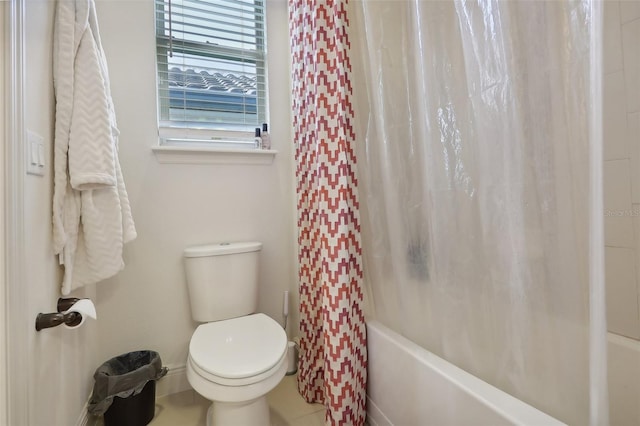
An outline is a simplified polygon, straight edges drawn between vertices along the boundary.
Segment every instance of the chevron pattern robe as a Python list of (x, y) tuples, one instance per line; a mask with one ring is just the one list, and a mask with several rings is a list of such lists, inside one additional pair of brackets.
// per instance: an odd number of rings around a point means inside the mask
[(112, 277), (125, 266), (122, 257), (123, 245), (137, 236), (118, 158), (118, 133), (109, 84), (106, 62), (99, 34), (94, 0), (58, 0), (54, 39), (54, 84), (56, 96), (56, 112), (54, 154), (53, 247), (65, 269), (61, 292), (64, 296), (74, 289)]

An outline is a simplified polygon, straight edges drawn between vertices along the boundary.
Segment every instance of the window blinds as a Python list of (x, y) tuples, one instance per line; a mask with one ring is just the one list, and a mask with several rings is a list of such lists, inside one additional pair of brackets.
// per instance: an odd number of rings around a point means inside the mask
[(264, 0), (155, 0), (159, 112), (161, 127), (192, 127), (231, 130), (250, 130), (265, 121), (266, 108)]

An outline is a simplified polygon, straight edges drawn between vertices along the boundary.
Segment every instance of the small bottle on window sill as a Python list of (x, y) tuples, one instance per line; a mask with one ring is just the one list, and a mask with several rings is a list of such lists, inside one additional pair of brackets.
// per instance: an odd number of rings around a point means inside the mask
[(255, 148), (258, 149), (262, 149), (262, 145), (261, 130), (258, 126), (256, 129), (255, 127), (255, 138), (254, 136)]
[(261, 137), (262, 141), (262, 149), (266, 149), (267, 150), (271, 149), (271, 146), (270, 135), (268, 131), (268, 124), (263, 122), (262, 129)]

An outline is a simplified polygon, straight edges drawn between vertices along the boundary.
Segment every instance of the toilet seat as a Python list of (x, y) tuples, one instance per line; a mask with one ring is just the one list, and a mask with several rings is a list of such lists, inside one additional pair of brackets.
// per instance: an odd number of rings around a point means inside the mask
[(195, 372), (203, 378), (212, 382), (228, 386), (242, 386), (258, 382), (267, 378), (279, 370), (286, 355), (287, 345), (287, 337), (281, 326), (271, 318), (263, 314), (255, 314), (242, 317), (203, 324), (198, 327), (192, 336), (189, 347), (189, 361)]

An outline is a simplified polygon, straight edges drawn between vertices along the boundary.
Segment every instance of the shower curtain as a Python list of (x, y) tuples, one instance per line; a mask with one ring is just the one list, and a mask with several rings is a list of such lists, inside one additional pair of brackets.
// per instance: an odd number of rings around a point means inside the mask
[(598, 170), (601, 146), (597, 113), (591, 109), (599, 103), (599, 9), (596, 1), (472, 1), (384, 0), (352, 2), (353, 58), (356, 100), (358, 174), (360, 184), (364, 265), (375, 318), (438, 355), (524, 401), (570, 424), (607, 424), (606, 346), (602, 273), (601, 192)]
[(292, 59), (293, 103), (297, 194), (300, 305), (300, 352), (298, 386), (301, 394), (309, 402), (325, 403), (326, 409), (326, 423), (336, 425), (364, 425), (365, 415), (366, 369), (367, 365), (366, 332), (363, 310), (363, 279), (357, 180), (355, 176), (354, 134), (350, 62), (346, 0), (289, 0)]

